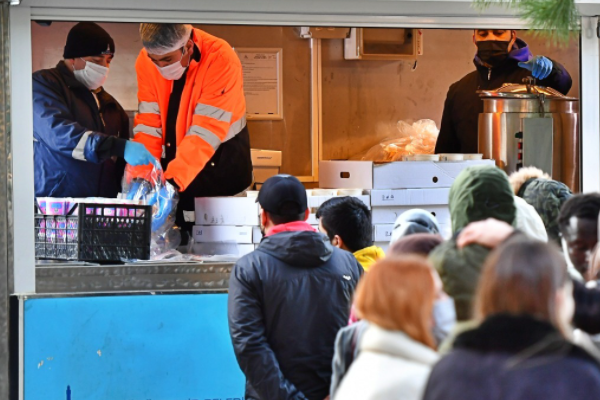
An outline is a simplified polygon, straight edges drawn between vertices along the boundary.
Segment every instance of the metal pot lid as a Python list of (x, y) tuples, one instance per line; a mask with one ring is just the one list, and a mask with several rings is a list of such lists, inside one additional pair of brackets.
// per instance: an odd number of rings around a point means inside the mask
[(481, 90), (476, 92), (482, 97), (506, 98), (517, 99), (537, 99), (542, 93), (547, 99), (566, 100), (578, 100), (575, 98), (566, 96), (554, 89), (549, 87), (539, 86), (532, 84), (522, 83), (524, 84), (506, 83), (498, 89), (490, 90)]

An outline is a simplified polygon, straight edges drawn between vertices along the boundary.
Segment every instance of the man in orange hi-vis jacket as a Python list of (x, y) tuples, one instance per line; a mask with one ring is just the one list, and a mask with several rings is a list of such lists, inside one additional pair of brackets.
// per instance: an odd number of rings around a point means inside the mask
[[(166, 177), (181, 193), (177, 213), (177, 225), (190, 230), (194, 220), (194, 197), (228, 196), (235, 195), (247, 189), (252, 184), (252, 170), (248, 129), (246, 125), (246, 112), (241, 64), (237, 55), (228, 43), (188, 24), (141, 24), (140, 31), (143, 46), (136, 63), (139, 108), (135, 118), (134, 141), (142, 143), (162, 164)], [(136, 167), (136, 175), (143, 176), (149, 167)]]

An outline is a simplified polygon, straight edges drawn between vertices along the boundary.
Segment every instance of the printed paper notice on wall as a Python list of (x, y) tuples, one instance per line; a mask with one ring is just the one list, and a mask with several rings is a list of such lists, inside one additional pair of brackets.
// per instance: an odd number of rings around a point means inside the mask
[(283, 103), (282, 96), (283, 92), (282, 83), (282, 48), (234, 48), (240, 59), (243, 68), (244, 90), (246, 100), (247, 118), (257, 120), (279, 120), (283, 119)]

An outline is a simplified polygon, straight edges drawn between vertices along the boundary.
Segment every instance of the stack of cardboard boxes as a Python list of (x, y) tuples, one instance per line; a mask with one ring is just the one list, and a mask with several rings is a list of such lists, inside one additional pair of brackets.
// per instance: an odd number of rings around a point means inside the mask
[[(450, 162), (409, 161), (378, 164), (362, 161), (322, 161), (320, 165), (319, 182), (322, 189), (307, 190), (310, 213), (308, 223), (317, 228), (316, 210), (326, 201), (337, 196), (351, 195), (360, 199), (371, 209), (374, 240), (375, 244), (387, 250), (396, 218), (407, 210), (417, 208), (426, 210), (435, 216), (440, 225), (442, 235), (447, 239), (451, 234), (451, 220), (448, 205), (449, 190), (457, 175), (465, 168), (472, 165), (494, 165), (493, 159)], [(197, 198), (195, 203), (196, 223), (193, 232), (195, 242), (194, 253), (206, 255), (227, 254), (242, 256), (254, 250), (262, 238), (259, 225), (259, 207), (256, 201), (257, 192), (248, 192), (248, 197), (231, 197)], [(280, 153), (278, 158), (262, 159), (262, 163), (281, 164)], [(263, 166), (259, 167), (258, 177), (263, 172), (260, 168), (275, 168), (268, 173), (279, 173), (279, 167)], [(270, 157), (268, 153), (262, 153), (262, 157)], [(253, 158), (260, 153), (253, 153)]]
[[(194, 253), (204, 255), (233, 255), (242, 256), (254, 250), (262, 239), (259, 217), (259, 206), (256, 202), (257, 191), (249, 191), (246, 197), (226, 197), (196, 198), (195, 205), (196, 224), (193, 229), (194, 247)], [(331, 198), (340, 196), (337, 190), (307, 190), (308, 207), (311, 213), (307, 222), (318, 230), (318, 221), (316, 217), (316, 212), (323, 203)], [(370, 195), (359, 190), (356, 196), (370, 208)]]
[(396, 219), (405, 211), (416, 208), (423, 209), (435, 216), (440, 225), (442, 235), (447, 239), (451, 234), (451, 223), (448, 202), (449, 189), (457, 175), (464, 169), (473, 165), (494, 165), (494, 160), (475, 160), (455, 162), (414, 161), (395, 162), (382, 164), (364, 161), (321, 161), (319, 169), (319, 183), (322, 188), (361, 188), (370, 191), (374, 240), (375, 244), (387, 250)]
[(259, 225), (259, 209), (254, 197), (213, 197), (211, 198), (195, 198), (195, 204), (196, 224), (193, 229), (194, 253), (204, 255), (225, 255), (223, 254), (242, 256), (254, 250), (254, 234)]

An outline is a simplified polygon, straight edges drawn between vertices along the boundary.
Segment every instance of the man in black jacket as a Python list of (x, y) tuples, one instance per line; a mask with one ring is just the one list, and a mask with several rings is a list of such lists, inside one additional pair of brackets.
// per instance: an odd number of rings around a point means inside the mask
[(246, 400), (304, 399), (323, 400), (328, 394), (332, 371), (333, 346), (338, 330), (347, 324), (352, 296), (363, 269), (351, 253), (333, 247), (326, 236), (317, 232), (305, 222), (309, 214), (305, 189), (297, 179), (288, 175), (278, 175), (267, 180), (262, 187), (257, 200), (262, 209), (261, 228), (265, 236), (256, 250), (240, 259), (234, 267), (230, 277), (228, 311), (230, 333), (238, 362), (246, 377)]
[(500, 87), (505, 83), (522, 83), (523, 79), (529, 76), (536, 78), (539, 85), (553, 88), (564, 94), (570, 90), (572, 83), (571, 77), (564, 67), (558, 63), (545, 57), (532, 55), (527, 44), (516, 36), (516, 30), (483, 30), (479, 29), (474, 31), (473, 41), (478, 50), (474, 60), (476, 69), (451, 86), (448, 92), (444, 107), (440, 130), (435, 149), (435, 153), (478, 153), (478, 122), (479, 114), (483, 112), (483, 101), (479, 98), (478, 90), (492, 90)]

